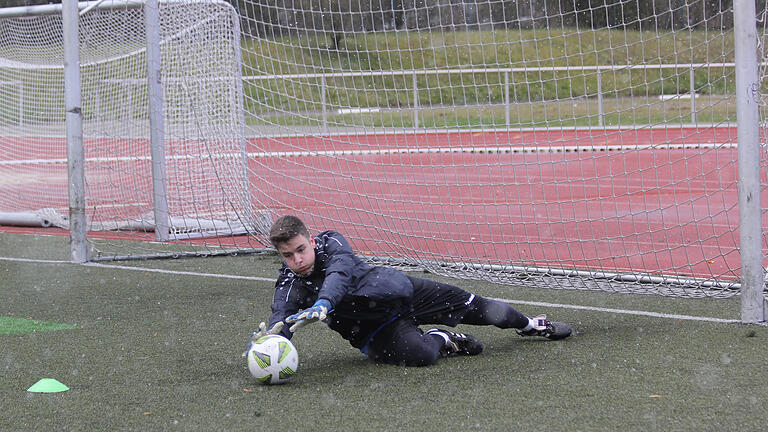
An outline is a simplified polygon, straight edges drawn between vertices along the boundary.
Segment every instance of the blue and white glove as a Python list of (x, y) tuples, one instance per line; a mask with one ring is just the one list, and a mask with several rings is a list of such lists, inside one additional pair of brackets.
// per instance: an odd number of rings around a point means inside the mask
[(300, 312), (287, 317), (285, 320), (286, 323), (295, 323), (288, 329), (292, 332), (294, 332), (301, 327), (319, 320), (321, 321), (326, 319), (328, 313), (332, 312), (331, 303), (326, 299), (319, 299), (310, 307)]
[(258, 331), (251, 333), (251, 341), (249, 341), (247, 349), (242, 355), (242, 357), (247, 357), (248, 353), (250, 350), (254, 342), (263, 336), (275, 334), (279, 334), (284, 326), (284, 322), (281, 321), (276, 323), (268, 330), (267, 330), (265, 322), (261, 322), (258, 327)]

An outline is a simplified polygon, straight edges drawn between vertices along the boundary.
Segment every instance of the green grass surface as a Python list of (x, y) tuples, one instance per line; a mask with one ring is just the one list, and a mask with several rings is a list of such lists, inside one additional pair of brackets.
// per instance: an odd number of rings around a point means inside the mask
[[(0, 315), (72, 324), (78, 330), (0, 334), (0, 395), (2, 402), (1, 430), (201, 430), (250, 431), (254, 430), (457, 431), (473, 430), (606, 431), (690, 431), (763, 430), (767, 428), (768, 390), (764, 384), (768, 328), (611, 312), (615, 309), (738, 319), (739, 299), (675, 299), (652, 296), (533, 289), (476, 282), (452, 281), (476, 293), (514, 301), (542, 301), (563, 306), (543, 308), (517, 304), (525, 314), (544, 313), (573, 325), (579, 334), (569, 340), (554, 342), (519, 338), (514, 332), (487, 327), (458, 327), (484, 340), (487, 349), (479, 356), (445, 359), (429, 368), (405, 368), (372, 363), (322, 324), (308, 326), (293, 338), (301, 359), (298, 374), (290, 384), (273, 387), (259, 386), (250, 376), (241, 353), (259, 321), (267, 318), (278, 257), (271, 255), (115, 263), (125, 268), (0, 259)], [(64, 243), (61, 238), (0, 234), (0, 243), (7, 258), (23, 243), (23, 258), (34, 258), (34, 251), (49, 255)], [(71, 390), (53, 394), (28, 393), (25, 389), (45, 377), (57, 379)], [(160, 272), (165, 270), (252, 276), (254, 280)], [(595, 308), (582, 311), (569, 305)]]
[[(696, 123), (713, 124), (736, 121), (735, 96), (699, 96), (697, 100), (695, 119), (691, 114), (691, 103), (689, 99), (680, 99), (662, 102), (651, 98), (611, 98), (603, 101), (604, 116), (600, 117), (596, 98), (529, 103), (516, 103), (506, 107), (502, 105), (482, 105), (428, 108), (423, 107), (417, 111), (418, 123), (414, 118), (415, 109), (386, 110), (376, 113), (342, 114), (331, 111), (326, 116), (327, 124), (359, 127), (444, 128), (492, 128), (561, 127), (568, 128), (590, 126), (598, 126), (602, 120), (604, 126), (649, 125), (669, 123)], [(286, 126), (321, 126), (323, 117), (319, 114), (312, 115), (248, 117), (247, 122), (252, 125), (277, 123)], [(507, 125), (507, 114), (510, 120)]]
[[(317, 125), (325, 119), (330, 125), (396, 127), (506, 127), (506, 114), (497, 105), (511, 105), (509, 127), (531, 127), (545, 125), (552, 127), (596, 126), (600, 120), (597, 104), (598, 89), (602, 94), (607, 125), (735, 121), (734, 108), (711, 100), (735, 93), (734, 69), (727, 67), (695, 68), (692, 79), (688, 67), (627, 69), (626, 65), (733, 63), (733, 33), (700, 31), (650, 32), (624, 30), (560, 28), (540, 30), (459, 31), (449, 32), (377, 32), (347, 35), (338, 49), (328, 50), (328, 38), (317, 34), (304, 34), (266, 39), (245, 39), (242, 44), (244, 76), (332, 73), (339, 75), (326, 77), (324, 87), (317, 75), (291, 79), (246, 80), (244, 88), (249, 124)], [(474, 73), (422, 74), (415, 77), (418, 90), (419, 124), (414, 121), (414, 76), (399, 71), (443, 70), (475, 69)], [(695, 120), (690, 114), (690, 101), (658, 101), (658, 95), (687, 94), (691, 92), (691, 78), (696, 93), (700, 95)], [(380, 114), (344, 115), (334, 112), (339, 107), (379, 108), (388, 110)], [(340, 75), (344, 72), (365, 72), (397, 71), (393, 74), (362, 76)], [(598, 73), (589, 66), (620, 66)], [(514, 72), (503, 73), (495, 69), (519, 68)], [(273, 114), (287, 112), (295, 115), (285, 116)]]

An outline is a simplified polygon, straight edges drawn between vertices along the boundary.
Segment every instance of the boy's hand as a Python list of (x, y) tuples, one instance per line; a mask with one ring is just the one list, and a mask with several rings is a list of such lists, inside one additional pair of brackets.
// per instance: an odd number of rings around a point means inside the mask
[(267, 335), (279, 334), (284, 326), (284, 322), (281, 321), (276, 323), (267, 331), (265, 322), (261, 322), (258, 327), (258, 331), (251, 333), (251, 341), (249, 341), (248, 347), (246, 351), (242, 354), (242, 357), (247, 357), (248, 351), (250, 350), (253, 343), (260, 338)]
[(301, 327), (319, 320), (321, 321), (326, 319), (327, 315), (331, 310), (331, 305), (329, 301), (325, 299), (318, 299), (313, 306), (293, 315), (290, 316), (285, 319), (285, 323), (295, 323), (288, 329), (292, 332), (294, 332)]
[(258, 331), (251, 333), (251, 339), (256, 340), (263, 336), (275, 334), (279, 334), (284, 326), (284, 322), (281, 321), (276, 323), (267, 331), (265, 322), (261, 322), (258, 327)]

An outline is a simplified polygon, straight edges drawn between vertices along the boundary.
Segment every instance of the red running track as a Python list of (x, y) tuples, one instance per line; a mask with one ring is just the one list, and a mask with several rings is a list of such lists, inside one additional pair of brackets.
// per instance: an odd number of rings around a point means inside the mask
[[(257, 203), (278, 213), (295, 212), (303, 214), (315, 229), (334, 228), (351, 237), (356, 248), (366, 253), (402, 257), (416, 256), (428, 260), (467, 261), (483, 263), (679, 275), (738, 280), (738, 208), (736, 190), (736, 132), (734, 128), (676, 128), (662, 129), (538, 130), (511, 132), (466, 132), (254, 138), (248, 144), (252, 196)], [(52, 152), (31, 144), (24, 155), (13, 155), (15, 159), (62, 158), (65, 152)], [(99, 147), (108, 154), (123, 154), (128, 146), (120, 140), (100, 140)]]

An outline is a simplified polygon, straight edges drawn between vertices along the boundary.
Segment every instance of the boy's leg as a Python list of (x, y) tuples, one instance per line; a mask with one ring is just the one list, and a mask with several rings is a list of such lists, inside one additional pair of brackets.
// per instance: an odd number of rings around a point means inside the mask
[(492, 325), (502, 328), (510, 328), (523, 329), (530, 324), (529, 318), (506, 303), (488, 299), (475, 295), (455, 286), (431, 280), (411, 277), (409, 276), (414, 287), (413, 311), (411, 315), (418, 324), (440, 324), (455, 326), (460, 323), (475, 325)]
[(410, 321), (405, 319), (398, 319), (380, 330), (369, 343), (368, 355), (372, 360), (385, 363), (408, 366), (428, 366), (437, 362), (446, 344), (441, 337), (424, 333)]
[(441, 324), (452, 326), (459, 324), (464, 316), (471, 307), (475, 295), (455, 286), (440, 282), (408, 276), (414, 288), (413, 300), (411, 305), (412, 309), (408, 315), (417, 325), (424, 324)]
[(540, 315), (530, 318), (521, 313), (508, 304), (478, 296), (473, 299), (468, 312), (463, 316), (461, 323), (473, 325), (493, 325), (500, 328), (515, 328), (520, 336), (539, 336), (554, 340), (568, 338), (572, 333), (571, 327), (563, 323), (547, 320), (546, 315)]
[(493, 325), (500, 328), (510, 328), (523, 329), (530, 324), (529, 318), (508, 304), (479, 296), (475, 296), (471, 304), (469, 309), (463, 317), (460, 323), (474, 325)]
[(414, 288), (414, 295), (413, 310), (410, 315), (417, 324), (443, 324), (451, 326), (455, 326), (460, 323), (474, 325), (493, 325), (500, 328), (514, 328), (522, 336), (539, 336), (551, 339), (562, 339), (571, 335), (572, 329), (566, 324), (547, 320), (546, 315), (540, 315), (532, 318), (528, 317), (506, 303), (474, 295), (455, 286), (434, 281), (409, 276)]

